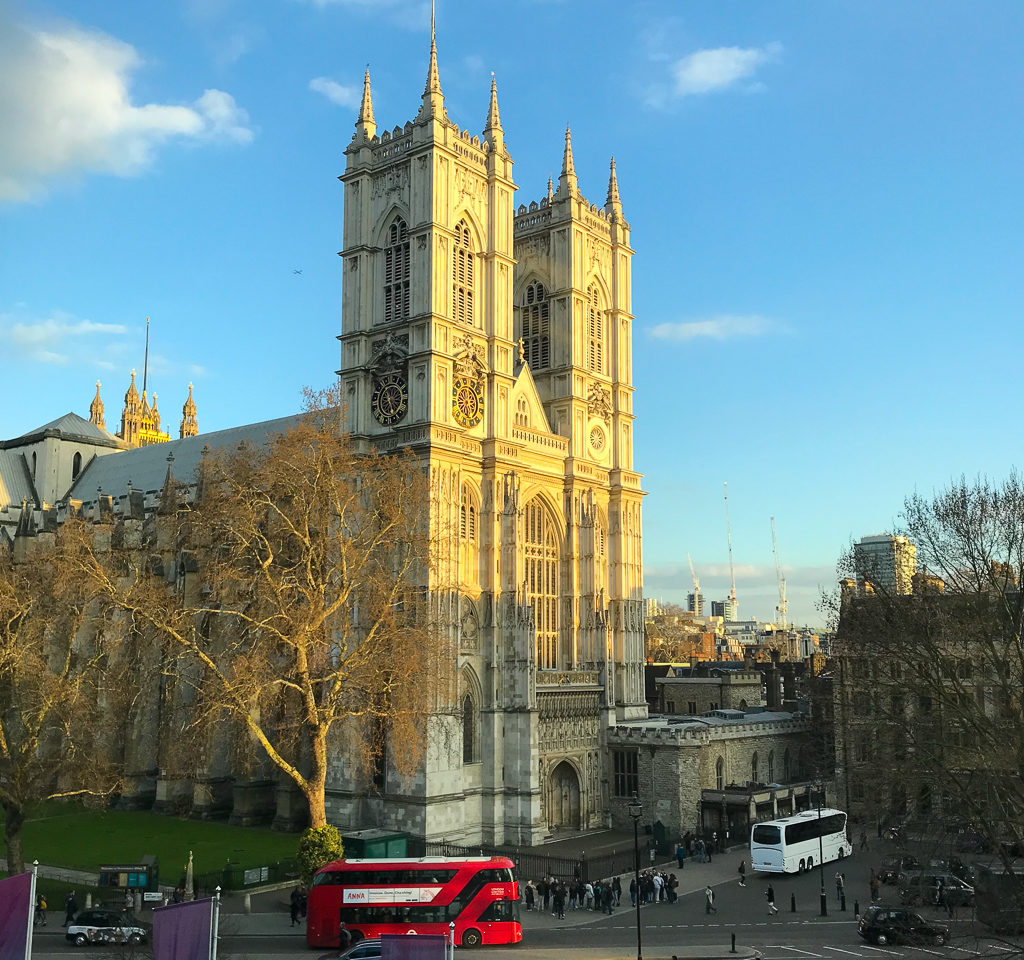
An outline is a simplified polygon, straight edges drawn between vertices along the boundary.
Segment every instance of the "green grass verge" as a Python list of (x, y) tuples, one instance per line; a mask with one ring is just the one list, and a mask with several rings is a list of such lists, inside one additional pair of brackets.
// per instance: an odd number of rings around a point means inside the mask
[(265, 829), (236, 827), (220, 822), (196, 821), (148, 813), (119, 811), (89, 811), (75, 805), (50, 803), (24, 825), (23, 847), (26, 864), (36, 860), (44, 864), (91, 871), (106, 863), (137, 863), (146, 854), (155, 854), (159, 860), (161, 883), (175, 884), (183, 873), (190, 850), (192, 853), (196, 875), (221, 870), (228, 862), (253, 867), (293, 858), (297, 851), (298, 835)]

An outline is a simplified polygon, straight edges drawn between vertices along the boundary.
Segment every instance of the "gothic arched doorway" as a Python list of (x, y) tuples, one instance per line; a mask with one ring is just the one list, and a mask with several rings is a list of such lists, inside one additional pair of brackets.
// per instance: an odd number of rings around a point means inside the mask
[(548, 801), (548, 825), (550, 830), (578, 831), (581, 827), (581, 792), (579, 779), (573, 766), (566, 761), (562, 761), (554, 769), (549, 778)]

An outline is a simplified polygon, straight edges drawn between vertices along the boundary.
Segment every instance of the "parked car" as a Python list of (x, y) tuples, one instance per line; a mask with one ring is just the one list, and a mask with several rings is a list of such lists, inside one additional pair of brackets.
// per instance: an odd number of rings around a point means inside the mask
[(100, 909), (81, 910), (66, 929), (66, 939), (77, 946), (85, 946), (91, 944), (129, 943), (135, 945), (147, 942), (149, 938), (149, 932), (147, 928), (140, 925), (129, 915), (117, 911)]
[(958, 857), (952, 856), (945, 859), (930, 859), (925, 869), (930, 872), (941, 873), (949, 873), (972, 886), (974, 882), (973, 878), (974, 874), (973, 866), (966, 863)]
[(900, 879), (900, 897), (903, 904), (937, 904), (941, 903), (940, 888), (944, 891), (944, 896), (955, 898), (953, 902), (960, 906), (972, 906), (974, 901), (974, 887), (953, 874), (929, 872), (928, 870)]
[(949, 941), (949, 928), (943, 924), (925, 920), (920, 915), (909, 910), (882, 905), (873, 905), (868, 907), (858, 923), (858, 934), (873, 944), (882, 945), (889, 943), (916, 944), (926, 943), (940, 946)]
[(920, 863), (914, 856), (893, 856), (885, 859), (875, 873), (881, 882), (887, 884), (893, 884), (897, 883), (901, 874), (907, 874), (922, 867)]
[(318, 960), (378, 960), (382, 955), (382, 942), (380, 938), (365, 938), (352, 945), (343, 951), (337, 951), (322, 955)]

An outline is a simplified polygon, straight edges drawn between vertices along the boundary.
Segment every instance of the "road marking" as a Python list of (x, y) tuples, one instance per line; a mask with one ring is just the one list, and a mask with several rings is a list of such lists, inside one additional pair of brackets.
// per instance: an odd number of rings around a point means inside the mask
[(864, 945), (863, 948), (864, 949), (895, 956), (903, 956), (903, 954), (899, 952), (873, 946)]
[(980, 951), (970, 950), (970, 949), (957, 946), (951, 946), (950, 949), (955, 950), (966, 953), (976, 956), (980, 956), (982, 955)]
[(771, 949), (782, 949), (787, 950), (807, 956), (822, 959), (824, 955), (807, 951), (786, 945), (771, 945)]
[(854, 956), (864, 956), (861, 953), (843, 949), (843, 948), (834, 947), (826, 945), (822, 945), (822, 949), (826, 949), (848, 954)]

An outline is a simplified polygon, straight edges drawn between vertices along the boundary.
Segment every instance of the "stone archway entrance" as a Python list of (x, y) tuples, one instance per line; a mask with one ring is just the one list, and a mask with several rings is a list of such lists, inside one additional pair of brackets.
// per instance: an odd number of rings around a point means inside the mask
[(550, 830), (577, 831), (581, 829), (581, 792), (579, 779), (575, 770), (569, 762), (563, 760), (554, 769), (549, 777), (548, 800), (548, 826)]

